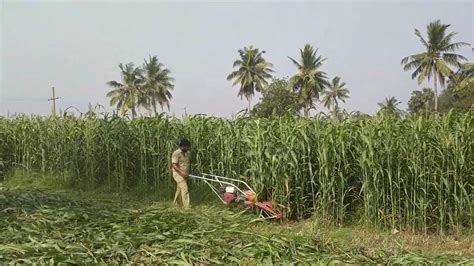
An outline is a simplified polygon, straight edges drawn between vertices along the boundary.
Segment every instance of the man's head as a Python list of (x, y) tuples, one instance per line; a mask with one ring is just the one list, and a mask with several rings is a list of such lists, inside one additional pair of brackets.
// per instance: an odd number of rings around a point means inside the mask
[(184, 152), (186, 152), (190, 149), (191, 145), (190, 141), (186, 139), (181, 139), (179, 143), (179, 145), (180, 149)]

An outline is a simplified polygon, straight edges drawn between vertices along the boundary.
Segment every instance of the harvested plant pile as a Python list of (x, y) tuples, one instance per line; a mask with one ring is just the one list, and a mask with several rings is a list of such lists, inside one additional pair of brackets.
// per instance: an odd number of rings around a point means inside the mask
[(451, 256), (427, 257), (402, 252), (397, 255), (392, 254), (368, 255), (361, 250), (343, 250), (329, 246), (316, 239), (287, 236), (282, 233), (262, 235), (254, 232), (251, 228), (260, 224), (251, 216), (211, 207), (201, 208), (190, 211), (181, 211), (161, 205), (151, 205), (134, 208), (130, 202), (95, 198), (87, 200), (76, 200), (61, 193), (47, 193), (37, 190), (4, 190), (0, 189), (0, 262), (54, 264), (62, 262), (73, 263), (131, 263), (204, 264), (239, 263), (245, 265), (304, 262), (313, 264), (334, 262), (363, 263), (473, 263), (472, 259)]

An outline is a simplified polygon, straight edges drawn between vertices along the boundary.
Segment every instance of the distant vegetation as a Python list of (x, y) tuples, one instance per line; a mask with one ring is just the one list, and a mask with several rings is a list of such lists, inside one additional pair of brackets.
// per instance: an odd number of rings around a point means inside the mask
[(271, 77), (272, 69), (273, 65), (265, 60), (263, 57), (264, 51), (258, 51), (260, 50), (251, 46), (238, 51), (239, 53), (239, 58), (234, 62), (233, 67), (237, 69), (227, 76), (227, 80), (233, 81), (233, 85), (238, 85), (240, 86), (238, 94), (241, 98), (244, 97), (248, 100), (248, 111), (250, 111), (251, 105), (251, 100), (255, 93), (256, 92), (261, 92), (262, 89), (268, 85), (268, 81)]
[(417, 78), (419, 85), (427, 78), (429, 80), (433, 77), (434, 89), (434, 111), (438, 111), (438, 84), (444, 87), (447, 78), (448, 78), (454, 74), (450, 67), (459, 67), (461, 61), (468, 61), (464, 56), (455, 53), (460, 47), (470, 45), (464, 42), (453, 42), (453, 37), (458, 33), (454, 32), (446, 32), (451, 25), (443, 24), (438, 20), (428, 24), (427, 29), (428, 39), (424, 38), (418, 29), (415, 29), (415, 33), (426, 50), (424, 52), (408, 56), (402, 59), (402, 63), (405, 71), (414, 70), (412, 74), (412, 79)]
[[(280, 116), (286, 114), (299, 115), (301, 111), (308, 118), (310, 110), (322, 111), (322, 107), (326, 107), (335, 118), (345, 111), (339, 108), (339, 102), (345, 102), (349, 97), (349, 90), (339, 75), (331, 79), (323, 69), (323, 65), (326, 60), (312, 45), (306, 44), (299, 52), (298, 58), (288, 57), (296, 68), (295, 74), (288, 79), (273, 76), (274, 66), (264, 58), (266, 52), (252, 46), (238, 50), (238, 57), (233, 64), (233, 71), (226, 77), (234, 86), (238, 86), (238, 96), (248, 101), (247, 114), (259, 117)], [(474, 108), (474, 64), (467, 62), (467, 58), (455, 52), (460, 48), (470, 44), (463, 42), (453, 42), (457, 32), (449, 31), (450, 25), (443, 24), (438, 20), (428, 24), (426, 28), (426, 38), (417, 28), (414, 33), (419, 39), (425, 51), (405, 57), (401, 61), (404, 71), (412, 71), (412, 77), (420, 84), (426, 80), (433, 80), (433, 89), (429, 88), (414, 91), (408, 102), (407, 113), (397, 107), (401, 102), (393, 97), (386, 98), (384, 102), (379, 103), (380, 109), (378, 113), (390, 113), (401, 117), (407, 114), (428, 114), (432, 112), (446, 112), (450, 110), (464, 112)], [(136, 116), (139, 108), (157, 113), (157, 106), (161, 106), (161, 111), (170, 106), (175, 80), (170, 76), (171, 72), (154, 56), (144, 63), (142, 67), (135, 67), (133, 63), (119, 65), (122, 81), (111, 81), (106, 83), (114, 89), (106, 95), (111, 98), (110, 104), (122, 115), (132, 114), (132, 118)], [(256, 111), (251, 110), (252, 100), (256, 93), (261, 93), (262, 97), (255, 107)]]
[(159, 62), (156, 56), (154, 56), (145, 61), (142, 67), (135, 67), (134, 63), (129, 63), (125, 65), (121, 64), (119, 66), (121, 73), (121, 81), (110, 81), (106, 83), (113, 89), (106, 96), (111, 98), (110, 105), (115, 106), (122, 116), (126, 114), (130, 111), (134, 118), (137, 114), (137, 109), (141, 107), (147, 110), (153, 109), (156, 115), (158, 104), (162, 109), (166, 106), (169, 110), (170, 103), (172, 96), (171, 90), (174, 88), (174, 80), (170, 75), (170, 71), (165, 68), (163, 64)]

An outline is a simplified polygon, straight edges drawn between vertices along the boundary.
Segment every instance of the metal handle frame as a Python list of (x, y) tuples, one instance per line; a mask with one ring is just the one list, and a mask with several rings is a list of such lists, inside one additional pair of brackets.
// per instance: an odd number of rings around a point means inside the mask
[(244, 181), (238, 179), (226, 177), (220, 176), (209, 174), (204, 173), (201, 175), (212, 177), (216, 179), (220, 179), (238, 183), (243, 184), (247, 189), (256, 194), (254, 190)]
[(231, 182), (244, 183), (248, 189), (254, 193), (255, 193), (245, 182), (238, 180), (230, 178), (223, 177), (212, 175), (207, 174), (203, 174), (203, 176), (191, 175), (189, 175), (189, 177), (194, 179), (201, 180), (208, 185), (211, 189), (218, 197), (224, 204), (226, 202), (225, 201), (219, 191), (211, 182), (213, 183), (217, 183), (223, 185), (227, 185), (233, 187), (240, 193), (244, 196), (245, 192), (235, 184)]

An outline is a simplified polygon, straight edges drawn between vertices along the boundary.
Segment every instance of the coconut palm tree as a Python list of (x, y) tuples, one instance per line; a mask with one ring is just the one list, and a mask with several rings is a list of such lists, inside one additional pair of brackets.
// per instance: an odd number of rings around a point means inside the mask
[(110, 103), (111, 106), (116, 106), (117, 111), (120, 111), (122, 115), (126, 115), (130, 109), (132, 113), (132, 118), (136, 117), (136, 113), (137, 103), (140, 96), (141, 98), (141, 88), (143, 81), (142, 71), (139, 67), (135, 67), (133, 63), (129, 63), (125, 65), (121, 64), (118, 65), (121, 71), (121, 82), (115, 81), (110, 81), (106, 84), (113, 88), (106, 96), (111, 98)]
[(158, 60), (156, 56), (150, 56), (148, 62), (146, 59), (143, 68), (144, 73), (143, 92), (143, 96), (140, 101), (147, 109), (151, 106), (155, 114), (157, 114), (157, 105), (159, 105), (163, 111), (165, 105), (169, 111), (170, 104), (170, 100), (172, 99), (171, 89), (172, 91), (174, 87), (174, 79), (170, 75), (170, 70), (164, 67), (164, 65)]
[(326, 73), (320, 70), (320, 68), (325, 60), (321, 56), (317, 56), (317, 49), (315, 50), (310, 44), (306, 44), (304, 48), (300, 50), (300, 60), (298, 61), (290, 57), (289, 58), (298, 69), (298, 73), (293, 76), (290, 80), (291, 87), (297, 92), (300, 103), (303, 107), (305, 116), (308, 117), (310, 108), (315, 108), (315, 103), (319, 100), (320, 94), (328, 84)]
[(463, 42), (453, 42), (453, 37), (458, 33), (454, 32), (446, 32), (451, 25), (443, 24), (438, 20), (427, 24), (427, 31), (428, 39), (424, 38), (418, 29), (415, 29), (415, 34), (420, 40), (426, 51), (403, 58), (401, 62), (405, 71), (414, 70), (412, 74), (412, 79), (417, 78), (420, 85), (427, 77), (429, 81), (432, 76), (434, 81), (435, 103), (435, 111), (438, 111), (438, 83), (444, 87), (446, 77), (449, 77), (452, 72), (449, 66), (457, 67), (460, 61), (467, 60), (465, 57), (455, 53), (459, 48), (470, 44)]
[(338, 109), (338, 99), (345, 103), (345, 99), (349, 98), (349, 90), (345, 87), (346, 83), (344, 82), (341, 83), (340, 77), (335, 76), (332, 80), (332, 81), (328, 86), (328, 87), (324, 92), (323, 90), (323, 95), (324, 95), (322, 100), (324, 107), (329, 108), (327, 109), (332, 109), (333, 114), (336, 114), (336, 110)]
[(397, 115), (397, 116), (401, 114), (401, 110), (398, 107), (398, 106), (401, 102), (396, 99), (396, 98), (392, 96), (393, 97), (387, 97), (383, 102), (379, 103), (378, 104), (380, 108), (379, 112), (382, 113), (392, 115)]
[(250, 111), (251, 105), (251, 100), (255, 93), (255, 91), (260, 92), (264, 87), (268, 85), (268, 80), (272, 77), (271, 73), (273, 72), (271, 63), (266, 61), (263, 57), (264, 51), (258, 51), (260, 50), (251, 46), (238, 50), (239, 58), (233, 64), (234, 71), (227, 76), (227, 80), (234, 80), (233, 86), (239, 84), (240, 88), (238, 94), (241, 98), (244, 97), (248, 100), (248, 111)]

